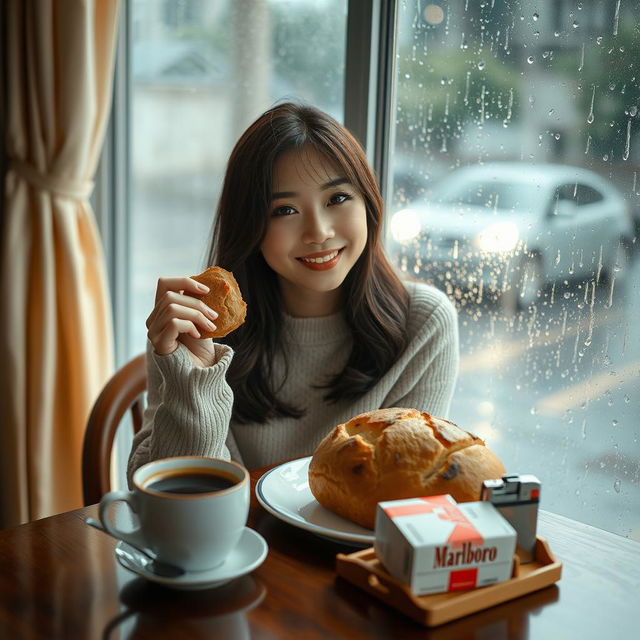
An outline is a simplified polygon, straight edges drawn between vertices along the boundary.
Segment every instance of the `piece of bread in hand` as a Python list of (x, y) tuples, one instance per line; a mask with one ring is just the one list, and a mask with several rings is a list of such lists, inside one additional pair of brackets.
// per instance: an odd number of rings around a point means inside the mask
[(204, 303), (218, 313), (218, 317), (213, 321), (217, 328), (213, 331), (207, 331), (199, 329), (202, 338), (220, 338), (225, 336), (242, 325), (246, 317), (246, 304), (243, 299), (238, 285), (232, 273), (220, 267), (212, 266), (200, 274), (191, 278), (209, 287), (209, 292), (199, 297)]
[(310, 490), (320, 504), (340, 515), (369, 529), (374, 529), (377, 502), (442, 494), (449, 494), (458, 502), (479, 501), (482, 482), (488, 479), (500, 478), (505, 472), (503, 465), (481, 439), (465, 431), (451, 422), (409, 408), (386, 408), (363, 413), (336, 427), (321, 441), (313, 455), (308, 472)]

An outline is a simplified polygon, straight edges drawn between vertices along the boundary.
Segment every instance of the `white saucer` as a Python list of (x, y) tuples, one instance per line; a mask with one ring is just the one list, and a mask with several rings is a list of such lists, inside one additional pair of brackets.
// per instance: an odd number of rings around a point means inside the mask
[(268, 545), (262, 536), (252, 529), (245, 527), (238, 544), (222, 565), (213, 569), (201, 571), (187, 571), (184, 575), (174, 578), (163, 577), (157, 575), (134, 560), (137, 551), (121, 540), (115, 545), (131, 552), (131, 559), (115, 555), (121, 566), (147, 580), (155, 582), (171, 588), (186, 590), (203, 590), (218, 587), (250, 572), (262, 564), (268, 552)]

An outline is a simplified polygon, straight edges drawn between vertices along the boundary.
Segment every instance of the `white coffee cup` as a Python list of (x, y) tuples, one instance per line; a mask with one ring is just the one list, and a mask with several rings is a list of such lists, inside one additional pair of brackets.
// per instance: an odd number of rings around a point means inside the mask
[[(199, 456), (185, 456), (156, 460), (141, 466), (133, 475), (133, 490), (112, 492), (104, 495), (99, 506), (99, 516), (104, 529), (113, 536), (140, 548), (147, 549), (160, 560), (188, 571), (208, 570), (221, 565), (239, 541), (247, 522), (249, 506), (249, 474), (246, 468), (235, 462)], [(119, 501), (125, 502), (137, 516), (140, 526), (132, 531), (121, 530), (110, 518), (109, 505)]]

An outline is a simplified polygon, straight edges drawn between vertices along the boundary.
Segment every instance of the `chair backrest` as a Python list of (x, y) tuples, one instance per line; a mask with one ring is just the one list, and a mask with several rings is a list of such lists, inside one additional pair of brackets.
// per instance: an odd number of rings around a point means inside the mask
[(144, 409), (143, 396), (147, 385), (144, 353), (140, 354), (117, 371), (106, 384), (93, 406), (87, 425), (83, 443), (82, 466), (83, 499), (86, 506), (100, 501), (101, 497), (111, 489), (111, 454), (117, 430), (127, 411), (131, 411), (133, 431), (135, 435), (141, 428)]

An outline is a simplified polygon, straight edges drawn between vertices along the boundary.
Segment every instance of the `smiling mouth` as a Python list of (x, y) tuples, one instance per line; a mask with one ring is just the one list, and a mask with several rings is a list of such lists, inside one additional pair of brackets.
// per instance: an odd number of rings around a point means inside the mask
[(295, 258), (304, 266), (314, 270), (324, 270), (332, 268), (338, 261), (340, 256), (344, 249), (344, 247), (339, 249), (313, 254), (303, 257)]
[(339, 249), (327, 252), (321, 254), (314, 254), (313, 256), (296, 258), (299, 260), (306, 263), (324, 263), (329, 261), (335, 259), (338, 255), (343, 249)]

